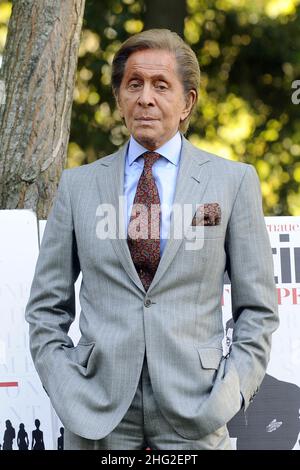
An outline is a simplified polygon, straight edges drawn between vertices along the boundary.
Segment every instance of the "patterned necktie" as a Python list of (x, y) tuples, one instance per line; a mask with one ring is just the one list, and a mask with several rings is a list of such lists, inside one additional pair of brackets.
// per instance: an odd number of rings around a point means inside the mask
[(144, 158), (144, 168), (138, 183), (130, 219), (128, 226), (128, 236), (127, 240), (132, 259), (146, 292), (148, 289), (156, 272), (160, 259), (160, 221), (161, 217), (160, 208), (160, 200), (158, 190), (152, 172), (152, 165), (160, 158), (160, 154), (153, 152), (147, 152), (143, 154)]

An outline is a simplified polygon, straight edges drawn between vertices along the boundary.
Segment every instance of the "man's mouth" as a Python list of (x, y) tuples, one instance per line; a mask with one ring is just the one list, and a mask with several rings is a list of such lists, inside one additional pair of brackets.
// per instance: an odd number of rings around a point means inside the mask
[(134, 119), (138, 121), (142, 121), (145, 122), (143, 121), (149, 122), (156, 121), (157, 119), (152, 117), (144, 116), (137, 118)]

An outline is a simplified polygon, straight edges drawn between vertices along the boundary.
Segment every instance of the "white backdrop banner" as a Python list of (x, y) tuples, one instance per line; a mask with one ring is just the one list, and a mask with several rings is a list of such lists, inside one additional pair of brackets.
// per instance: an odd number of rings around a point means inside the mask
[[(27, 445), (26, 432), (32, 447), (32, 436), (36, 436), (36, 420), (40, 420), (40, 428), (43, 432), (44, 446), (49, 449), (53, 447), (52, 424), (52, 414), (49, 401), (42, 387), (33, 365), (28, 346), (28, 326), (24, 319), (24, 311), (28, 298), (39, 248), (37, 219), (33, 212), (25, 210), (0, 211), (0, 315), (1, 319), (0, 340), (0, 444), (4, 450), (11, 447), (18, 450), (17, 439), (21, 440), (21, 449)], [(33, 445), (37, 444), (34, 439)]]
[[(45, 223), (38, 223), (34, 213), (26, 210), (0, 211), (0, 313), (1, 319), (0, 342), (0, 444), (2, 448), (22, 449), (28, 447), (56, 449), (61, 445), (61, 424), (52, 408), (36, 373), (30, 356), (28, 342), (28, 326), (24, 318), (25, 307), (28, 299), (36, 261)], [(245, 417), (243, 413), (239, 413), (228, 425), (234, 448), (241, 449), (299, 449), (300, 422), (299, 418), (300, 400), (300, 217), (265, 217), (273, 251), (274, 261), (274, 274), (277, 285), (280, 316), (280, 326), (273, 336), (273, 344), (271, 357), (267, 372), (259, 392), (248, 409)], [(232, 334), (230, 284), (225, 278), (223, 301), (224, 329), (226, 333), (224, 340), (224, 351), (229, 347)], [(78, 298), (81, 279), (76, 282), (77, 302), (77, 317), (69, 332), (75, 345), (80, 337), (78, 319), (80, 308)]]
[[(299, 441), (300, 423), (299, 415), (300, 405), (300, 217), (266, 217), (265, 220), (269, 235), (273, 253), (275, 279), (277, 286), (280, 321), (280, 326), (273, 336), (271, 356), (266, 375), (258, 393), (248, 409), (245, 417), (242, 412), (238, 413), (229, 425), (229, 431), (238, 450), (253, 450), (300, 449)], [(227, 330), (228, 342), (230, 341), (232, 322), (228, 321), (231, 316), (230, 285), (224, 285), (224, 326)]]

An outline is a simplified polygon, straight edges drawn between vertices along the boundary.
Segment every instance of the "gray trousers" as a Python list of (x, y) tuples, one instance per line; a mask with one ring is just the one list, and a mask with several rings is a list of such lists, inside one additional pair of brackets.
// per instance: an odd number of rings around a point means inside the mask
[(211, 450), (215, 449), (222, 450), (232, 450), (229, 435), (226, 426), (220, 428), (213, 433), (198, 440), (192, 440), (184, 438), (178, 434), (163, 416), (155, 400), (148, 371), (147, 363), (145, 358), (140, 379), (135, 396), (127, 412), (119, 424), (114, 428), (112, 432), (102, 439), (98, 440), (89, 440), (74, 434), (65, 428), (64, 441), (64, 448), (67, 450), (141, 450), (149, 447), (154, 450)]

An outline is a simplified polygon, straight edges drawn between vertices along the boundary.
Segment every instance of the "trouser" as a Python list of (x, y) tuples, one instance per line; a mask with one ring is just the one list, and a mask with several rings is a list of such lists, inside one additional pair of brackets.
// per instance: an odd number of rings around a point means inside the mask
[(160, 450), (211, 450), (215, 449), (222, 450), (231, 450), (231, 446), (228, 431), (226, 426), (221, 427), (213, 433), (206, 436), (198, 440), (192, 440), (184, 438), (177, 433), (165, 418), (161, 412), (157, 404), (154, 396), (148, 371), (147, 362), (145, 358), (136, 393), (128, 410), (118, 425), (105, 437), (99, 440), (90, 440), (74, 434), (65, 429), (64, 439), (65, 443), (64, 448), (68, 450), (74, 449), (81, 450), (139, 450), (148, 448)]

